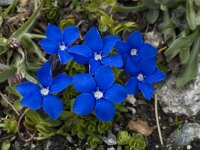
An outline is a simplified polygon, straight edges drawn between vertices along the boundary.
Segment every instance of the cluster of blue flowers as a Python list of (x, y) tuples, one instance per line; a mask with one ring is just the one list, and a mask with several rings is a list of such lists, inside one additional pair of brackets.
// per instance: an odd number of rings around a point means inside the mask
[[(49, 24), (45, 32), (46, 38), (42, 39), (40, 42), (41, 47), (49, 54), (57, 54), (60, 60), (61, 64), (65, 64), (73, 59), (75, 61), (80, 64), (84, 64), (89, 65), (89, 73), (76, 74), (72, 77), (65, 74), (59, 74), (53, 80), (52, 73), (52, 65), (48, 60), (36, 73), (39, 83), (37, 84), (30, 82), (24, 82), (18, 85), (16, 89), (23, 97), (20, 104), (34, 110), (39, 110), (42, 106), (44, 110), (54, 121), (59, 117), (63, 110), (63, 105), (60, 99), (54, 96), (72, 84), (77, 91), (81, 93), (74, 101), (73, 108), (74, 113), (81, 115), (87, 115), (93, 112), (99, 120), (106, 122), (112, 120), (115, 114), (115, 109), (114, 104), (118, 104), (124, 101), (128, 94), (135, 94), (140, 89), (147, 100), (151, 99), (154, 89), (151, 84), (165, 79), (166, 78), (165, 74), (156, 67), (156, 61), (157, 49), (148, 43), (144, 43), (142, 36), (138, 31), (132, 33), (125, 42), (121, 41), (119, 36), (110, 35), (106, 36), (102, 39), (96, 27), (93, 27), (88, 31), (84, 37), (84, 41), (82, 45), (72, 45), (78, 38), (80, 34), (79, 29), (74, 26), (70, 26), (61, 31), (56, 25)], [(114, 82), (115, 78), (111, 67), (123, 69), (130, 75), (130, 78), (124, 86)], [(116, 54), (112, 55), (110, 53), (113, 48), (116, 48)]]

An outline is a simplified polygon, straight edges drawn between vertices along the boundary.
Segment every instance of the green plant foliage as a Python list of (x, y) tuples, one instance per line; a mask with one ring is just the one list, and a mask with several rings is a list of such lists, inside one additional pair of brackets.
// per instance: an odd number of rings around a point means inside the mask
[(2, 150), (9, 150), (10, 148), (10, 146), (11, 144), (7, 142), (2, 142), (0, 148)]
[(130, 150), (145, 150), (146, 144), (144, 137), (142, 134), (136, 133), (138, 134), (133, 134), (132, 139), (129, 144), (130, 148)]
[(127, 131), (120, 131), (117, 136), (117, 143), (120, 145), (128, 145), (132, 138)]
[(86, 139), (88, 143), (88, 145), (92, 148), (94, 148), (99, 144), (103, 142), (101, 136), (102, 138), (102, 134), (108, 132), (110, 129), (112, 125), (112, 123), (111, 122), (107, 123), (104, 123), (95, 118), (95, 116), (91, 115), (90, 115), (86, 117), (81, 117), (76, 115), (72, 112), (70, 112), (64, 111), (61, 115), (61, 120), (65, 121), (64, 125), (59, 129), (58, 133), (61, 134), (68, 132), (70, 135), (74, 135), (78, 136), (79, 139)]
[(54, 6), (54, 1), (52, 0), (45, 0), (44, 6), (45, 8), (45, 12), (44, 13), (45, 17), (49, 20), (54, 20), (58, 19), (59, 15), (59, 9), (58, 8)]
[(146, 146), (146, 143), (144, 138), (142, 134), (136, 133), (138, 134), (133, 134), (132, 136), (126, 131), (120, 131), (117, 136), (117, 141), (118, 145), (125, 145), (127, 150), (129, 149), (130, 150), (144, 150)]
[(71, 18), (67, 19), (61, 20), (59, 26), (62, 30), (68, 26), (75, 25), (75, 19), (74, 18)]
[(42, 119), (38, 113), (34, 111), (30, 110), (26, 113), (26, 114), (24, 123), (25, 127), (30, 128), (34, 128), (39, 132), (45, 137), (50, 137), (56, 135), (57, 132), (56, 127), (58, 127), (62, 124), (61, 123), (59, 120), (55, 121), (54, 121), (49, 118)]
[(196, 76), (198, 72), (198, 60), (199, 56), (200, 42), (200, 37), (198, 37), (194, 42), (193, 46), (192, 47), (190, 58), (188, 60), (183, 66), (179, 76), (177, 77), (176, 81), (176, 85), (179, 87), (183, 86), (185, 84), (191, 80), (195, 79)]
[(10, 119), (5, 119), (3, 124), (0, 125), (1, 128), (2, 126), (4, 130), (8, 133), (16, 133), (18, 130), (18, 125), (16, 124), (18, 124), (16, 120), (12, 118)]

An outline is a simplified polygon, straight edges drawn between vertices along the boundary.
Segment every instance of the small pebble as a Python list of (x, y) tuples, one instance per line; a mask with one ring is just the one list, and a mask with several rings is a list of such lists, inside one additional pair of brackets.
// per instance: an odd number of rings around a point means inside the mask
[(107, 148), (107, 150), (115, 150), (115, 148), (113, 147), (109, 147), (111, 148)]
[(193, 147), (191, 145), (187, 145), (187, 150), (189, 150)]
[(31, 144), (31, 149), (35, 149), (36, 145), (35, 144)]

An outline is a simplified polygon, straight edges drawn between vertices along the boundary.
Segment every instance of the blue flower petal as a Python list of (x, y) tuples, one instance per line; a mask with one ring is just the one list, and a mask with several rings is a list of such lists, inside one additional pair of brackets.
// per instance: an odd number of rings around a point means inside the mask
[(63, 41), (68, 45), (69, 45), (76, 41), (78, 38), (80, 34), (78, 27), (74, 26), (69, 26), (65, 28), (63, 34)]
[(96, 114), (96, 117), (102, 121), (105, 122), (111, 121), (114, 117), (115, 113), (115, 109), (114, 105), (110, 102), (106, 100), (102, 99), (101, 99), (97, 101), (96, 104), (95, 110)]
[(84, 93), (80, 95), (76, 97), (76, 98), (73, 105), (73, 112), (74, 112), (79, 115), (87, 115), (92, 112), (92, 111), (95, 107), (95, 101), (94, 96), (88, 93)]
[(51, 119), (56, 120), (61, 114), (63, 110), (63, 104), (61, 100), (59, 99), (58, 98), (58, 97), (52, 95), (48, 95), (44, 97), (43, 102), (43, 108), (44, 110), (48, 115)]
[(73, 79), (74, 87), (76, 90), (82, 93), (87, 93), (95, 91), (96, 87), (96, 83), (94, 79), (91, 75), (82, 73), (83, 74), (76, 74)]
[(150, 44), (148, 43), (147, 43), (143, 44), (143, 45), (138, 52), (141, 57), (145, 58), (146, 56), (146, 58), (151, 57), (153, 57), (157, 55), (158, 51), (157, 49)]
[(138, 63), (133, 62), (130, 57), (127, 59), (127, 60), (125, 68), (125, 71), (132, 76), (134, 76), (138, 75), (141, 71), (141, 69), (139, 65), (138, 64)]
[(104, 66), (100, 67), (96, 72), (95, 75), (95, 79), (99, 88), (100, 88), (100, 90), (104, 91), (111, 87), (114, 81), (114, 75), (110, 67), (108, 66)]
[(61, 64), (65, 64), (73, 58), (67, 51), (59, 50), (58, 52), (58, 56), (60, 60)]
[(116, 50), (118, 54), (130, 53), (131, 49), (131, 48), (128, 43), (121, 41), (117, 41), (115, 45)]
[(75, 45), (77, 46), (72, 46), (67, 50), (71, 53), (72, 53), (86, 57), (90, 57), (91, 53), (91, 50), (87, 47), (83, 45)]
[(50, 40), (47, 38), (40, 40), (39, 44), (40, 44), (43, 49), (44, 49), (46, 53), (51, 54), (57, 53), (59, 48), (59, 44), (57, 42)]
[(143, 59), (140, 64), (141, 68), (143, 74), (147, 76), (151, 74), (155, 71), (156, 67), (156, 58), (151, 58), (147, 59)]
[(37, 110), (41, 108), (42, 104), (42, 96), (39, 91), (40, 90), (35, 90), (37, 91), (32, 91), (28, 93), (25, 97), (24, 96), (20, 102), (20, 105), (25, 106), (33, 110)]
[(62, 35), (63, 37), (62, 32), (57, 26), (56, 26), (52, 24), (48, 24), (47, 28), (46, 29), (45, 33), (47, 37), (48, 38), (53, 41), (58, 42), (62, 41), (62, 37), (63, 39)]
[(77, 62), (79, 64), (88, 64), (90, 59), (90, 57), (86, 57), (79, 55), (71, 53), (69, 54), (73, 56), (73, 60)]
[(73, 78), (67, 75), (64, 74), (60, 74), (56, 76), (51, 85), (49, 90), (54, 93), (58, 93), (65, 89), (67, 87), (71, 84), (72, 84), (73, 80)]
[(154, 90), (153, 86), (147, 83), (143, 82), (139, 82), (138, 85), (139, 88), (143, 94), (146, 100), (151, 100)]
[(137, 81), (136, 77), (131, 77), (124, 86), (126, 90), (127, 93), (130, 94), (136, 94), (138, 90), (138, 79)]
[(49, 87), (47, 86), (51, 85), (52, 81), (52, 65), (48, 60), (46, 63), (42, 65), (43, 66), (39, 68), (36, 73), (37, 77), (39, 81), (43, 87)]
[(97, 70), (102, 66), (100, 62), (94, 59), (90, 59), (89, 64), (89, 73), (92, 75), (94, 75)]
[(114, 47), (116, 42), (120, 40), (120, 37), (119, 36), (107, 35), (109, 36), (105, 36), (103, 39), (103, 44), (102, 55), (104, 56), (108, 54), (113, 48)]
[(140, 62), (142, 59), (143, 58), (139, 55), (134, 55), (136, 56), (131, 56), (131, 60), (136, 63)]
[(103, 40), (102, 40), (100, 35), (96, 27), (92, 27), (86, 34), (84, 38), (84, 45), (85, 45), (92, 49), (93, 52), (97, 52), (101, 50), (102, 50), (103, 46)]
[(123, 65), (123, 61), (121, 56), (119, 55), (109, 55), (111, 56), (104, 57), (101, 61), (102, 64), (112, 66), (117, 68), (121, 68)]
[(127, 39), (127, 41), (132, 47), (133, 48), (137, 48), (137, 49), (141, 47), (143, 44), (143, 39), (141, 33), (138, 31), (133, 32)]
[(115, 103), (119, 103), (118, 104), (124, 101), (127, 96), (127, 94), (125, 88), (121, 85), (116, 83), (112, 85), (112, 87), (105, 92), (105, 98), (110, 101)]
[(150, 75), (146, 77), (146, 82), (151, 83), (153, 83), (164, 80), (166, 79), (166, 75), (160, 70), (157, 68), (156, 69), (151, 75)]
[(24, 82), (18, 85), (17, 86), (15, 89), (17, 91), (23, 96), (25, 96), (32, 91), (40, 90), (39, 89), (40, 87), (38, 85), (31, 82)]

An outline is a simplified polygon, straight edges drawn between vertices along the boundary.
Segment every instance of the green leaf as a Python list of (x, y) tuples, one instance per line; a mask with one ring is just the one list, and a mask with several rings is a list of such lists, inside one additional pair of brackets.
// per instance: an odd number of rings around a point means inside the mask
[(150, 9), (147, 13), (147, 21), (151, 24), (155, 23), (157, 20), (159, 16), (159, 10), (157, 9)]
[(8, 133), (16, 133), (18, 131), (18, 127), (17, 124), (18, 124), (16, 120), (12, 119), (6, 119), (4, 122), (4, 128), (7, 132)]
[(180, 73), (176, 80), (176, 86), (179, 87), (180, 87), (184, 85), (191, 80), (195, 78), (198, 72), (198, 62), (200, 46), (200, 37), (198, 37), (194, 42), (194, 44), (193, 44), (190, 57), (186, 64), (183, 65)]
[(36, 53), (40, 59), (44, 62), (46, 61), (46, 60), (43, 55), (41, 51), (37, 45), (32, 41), (32, 39), (27, 36), (26, 35), (25, 33), (21, 38), (21, 41), (26, 48), (27, 50), (31, 51), (31, 49), (33, 49), (33, 53)]
[(195, 30), (193, 33), (187, 36), (182, 36), (176, 39), (170, 46), (166, 51), (165, 54), (167, 58), (168, 61), (175, 57), (181, 50), (183, 48), (185, 48), (191, 46), (193, 42), (197, 36), (199, 32), (199, 30)]
[(15, 74), (17, 70), (15, 67), (11, 67), (11, 68), (5, 70), (1, 72), (0, 73), (0, 83), (6, 81), (7, 79)]
[(139, 12), (145, 9), (145, 5), (143, 3), (141, 4), (140, 4), (136, 6), (131, 7), (119, 6), (113, 6), (112, 11), (113, 13), (117, 12), (126, 13), (133, 13), (134, 14)]
[(196, 14), (193, 7), (193, 1), (191, 0), (187, 0), (186, 9), (186, 18), (189, 26), (191, 30), (195, 30), (195, 29), (197, 25), (196, 24), (196, 20), (195, 22), (196, 19), (195, 18)]
[(180, 51), (180, 55), (179, 53), (181, 63), (184, 64), (188, 61), (190, 54), (190, 48), (184, 48)]
[(117, 141), (118, 145), (128, 145), (131, 140), (132, 137), (131, 137), (127, 131), (120, 131), (117, 135)]
[(200, 0), (194, 0), (195, 4), (200, 7)]
[(42, 1), (41, 3), (38, 7), (30, 17), (24, 24), (23, 26), (22, 26), (15, 32), (10, 36), (10, 39), (15, 38), (18, 40), (20, 40), (23, 34), (27, 32), (32, 26), (35, 22), (37, 18), (37, 16), (42, 8), (42, 7), (44, 3), (44, 1), (42, 0)]
[(12, 144), (6, 142), (2, 142), (1, 144), (1, 148), (0, 149), (3, 150), (9, 150), (10, 149), (10, 145)]
[(20, 0), (14, 0), (10, 6), (9, 4), (9, 6), (0, 16), (0, 27), (2, 25), (3, 21), (3, 20), (8, 14), (16, 5), (19, 1)]
[(100, 7), (105, 8), (107, 8), (109, 6), (113, 6), (117, 3), (116, 0), (105, 0), (100, 6)]
[(32, 126), (36, 126), (36, 125), (41, 123), (42, 120), (39, 114), (36, 112), (32, 110), (29, 110), (26, 114), (25, 118), (25, 122), (29, 125)]
[[(199, 10), (196, 16), (196, 24), (199, 25), (200, 25), (200, 10)], [(199, 1), (200, 1), (200, 0), (199, 0)]]

